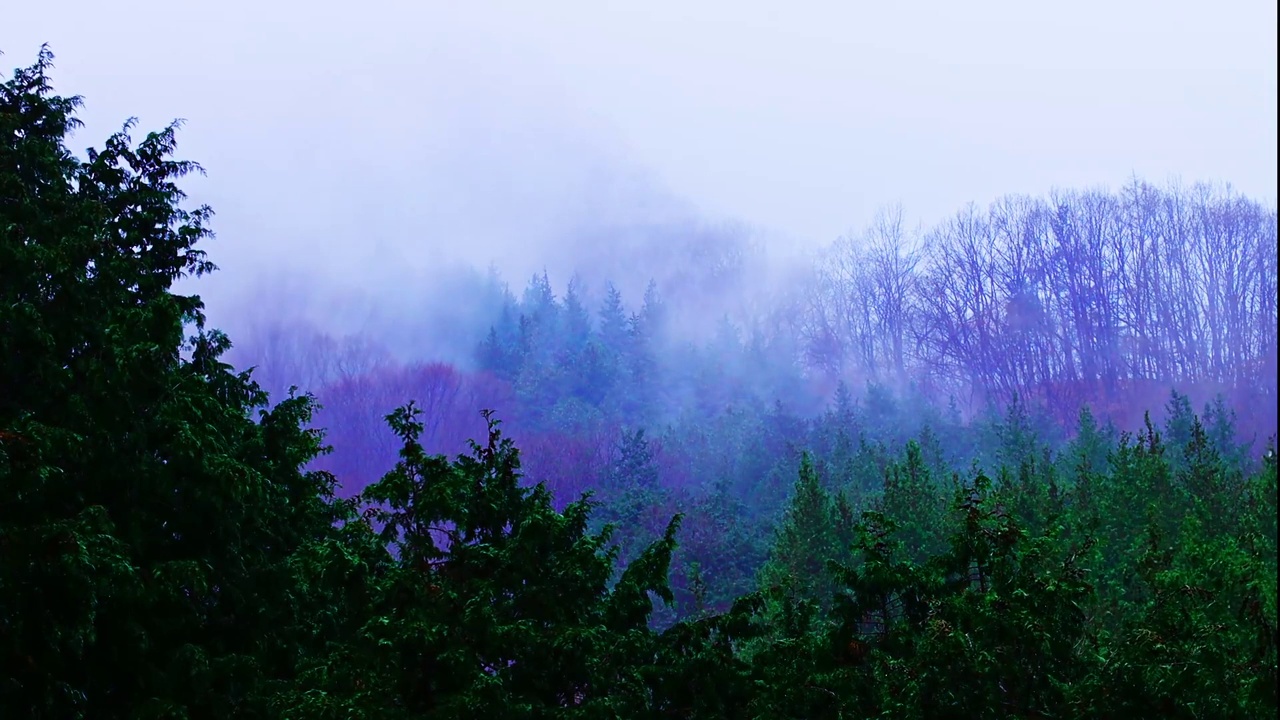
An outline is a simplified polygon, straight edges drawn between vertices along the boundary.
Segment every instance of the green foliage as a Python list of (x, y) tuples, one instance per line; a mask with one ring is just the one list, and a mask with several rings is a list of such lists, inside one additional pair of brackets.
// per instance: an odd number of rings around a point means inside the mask
[(598, 525), (613, 525), (611, 536), (618, 546), (620, 556), (626, 563), (636, 557), (644, 547), (661, 535), (667, 518), (658, 516), (657, 511), (669, 504), (668, 495), (658, 483), (658, 474), (651, 445), (643, 430), (624, 431), (603, 477), (602, 503), (594, 519)]
[(947, 513), (947, 493), (926, 464), (920, 444), (913, 440), (907, 443), (904, 462), (892, 463), (886, 472), (883, 491), (875, 507), (899, 527), (897, 537), (904, 545), (909, 557), (918, 563), (945, 550), (950, 528)]
[(837, 514), (835, 505), (829, 494), (821, 487), (810, 457), (806, 454), (802, 460), (791, 500), (777, 533), (769, 559), (761, 571), (761, 582), (765, 587), (780, 586), (796, 597), (826, 606), (835, 592), (833, 580), (827, 571), (827, 562), (843, 558), (846, 549), (838, 547)]
[(291, 677), (300, 644), (297, 586), (287, 570), (300, 550), (333, 533), (332, 478), (300, 469), (322, 450), (317, 436), (303, 430), (314, 408), (309, 398), (294, 398), (263, 411), (264, 396), (246, 374), (236, 374), (218, 359), (230, 344), (223, 334), (204, 330), (199, 298), (171, 293), (173, 281), (212, 269), (195, 243), (208, 236), (209, 209), (183, 210), (176, 180), (199, 167), (173, 159), (176, 125), (133, 143), (128, 125), (81, 161), (64, 148), (80, 100), (54, 97), (47, 76), (53, 56), (43, 50), (37, 63), (0, 85), (0, 332), (0, 482), (6, 493), (0, 512), (0, 715), (19, 717), (216, 717), (260, 715), (271, 683)]
[(756, 590), (756, 576), (766, 558), (769, 548), (768, 537), (757, 524), (742, 521), (747, 515), (745, 504), (732, 493), (726, 483), (716, 483), (709, 493), (690, 504), (676, 556), (677, 570), (672, 580), (677, 599), (676, 610), (680, 617), (700, 617), (711, 611), (727, 611), (738, 598)]
[(278, 709), (288, 717), (416, 717), (429, 712), (449, 717), (544, 717), (553, 712), (569, 717), (603, 717), (641, 704), (643, 678), (631, 660), (638, 653), (652, 653), (653, 634), (648, 629), (652, 594), (671, 602), (666, 576), (679, 519), (671, 521), (662, 539), (642, 551), (610, 589), (616, 550), (607, 550), (609, 531), (587, 532), (590, 502), (585, 498), (556, 513), (544, 486), (524, 487), (519, 481), (519, 454), (490, 417), (487, 445), (473, 444), (472, 453), (453, 461), (425, 454), (418, 442), (423, 427), (412, 404), (387, 417), (404, 444), (398, 466), (362, 494), (363, 516), (377, 532), (379, 546), (389, 548), (370, 592), (369, 610), (346, 644), (331, 643), (331, 650), (304, 674), (309, 682), (281, 700)]

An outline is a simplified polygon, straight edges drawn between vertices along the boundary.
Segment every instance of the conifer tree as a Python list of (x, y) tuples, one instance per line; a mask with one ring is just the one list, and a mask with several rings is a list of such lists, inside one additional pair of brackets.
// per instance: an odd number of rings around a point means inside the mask
[(821, 486), (810, 456), (806, 453), (802, 458), (799, 473), (790, 502), (780, 524), (767, 562), (761, 572), (762, 586), (783, 586), (800, 598), (816, 602), (823, 606), (828, 605), (833, 594), (834, 585), (826, 569), (828, 561), (842, 557), (841, 549), (837, 547), (836, 509), (831, 497)]
[(184, 209), (178, 180), (200, 167), (174, 159), (177, 123), (134, 142), (131, 122), (80, 160), (65, 147), (81, 99), (55, 96), (48, 76), (53, 57), (46, 48), (32, 67), (18, 70), (0, 86), (0, 489), (0, 715), (10, 718), (261, 717), (270, 688), (294, 675), (298, 653), (306, 648), (303, 611), (318, 597), (289, 566), (313, 544), (328, 539), (344, 510), (331, 504), (333, 478), (301, 469), (322, 450), (316, 434), (303, 430), (314, 407), (308, 398), (293, 398), (265, 411), (266, 397), (246, 373), (235, 373), (220, 358), (231, 344), (223, 334), (205, 328), (201, 300), (172, 292), (174, 281), (213, 270), (198, 244), (209, 237), (209, 208)]

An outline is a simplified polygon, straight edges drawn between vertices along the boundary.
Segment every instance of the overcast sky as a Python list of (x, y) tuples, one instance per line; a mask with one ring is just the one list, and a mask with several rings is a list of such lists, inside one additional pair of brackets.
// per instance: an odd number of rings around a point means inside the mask
[(1270, 205), (1275, 203), (1277, 178), (1277, 10), (1275, 0), (1204, 0), (1035, 2), (674, 2), (450, 1), (329, 3), (272, 1), (203, 3), (73, 0), (37, 3), (6, 0), (0, 32), (5, 67), (31, 64), (41, 42), (51, 43), (58, 91), (85, 95), (87, 126), (73, 146), (96, 145), (128, 115), (140, 116), (144, 130), (186, 117), (179, 154), (203, 163), (210, 175), (188, 187), (218, 212), (213, 259), (230, 273), (288, 255), (301, 267), (366, 271), (459, 258), (521, 272), (547, 261), (556, 237), (585, 223), (641, 221), (668, 216), (742, 220), (795, 247), (815, 246), (867, 222), (877, 207), (900, 201), (911, 218), (931, 224), (973, 200), (983, 205), (1006, 193), (1042, 194), (1054, 187), (1117, 186), (1129, 178), (1225, 181)]

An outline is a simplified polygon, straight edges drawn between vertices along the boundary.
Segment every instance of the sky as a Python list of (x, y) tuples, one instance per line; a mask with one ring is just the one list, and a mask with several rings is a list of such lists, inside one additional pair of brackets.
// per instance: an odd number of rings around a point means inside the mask
[(520, 276), (545, 266), (563, 272), (582, 248), (566, 240), (586, 228), (678, 221), (746, 223), (779, 252), (818, 247), (866, 224), (880, 207), (900, 202), (909, 218), (932, 225), (972, 201), (982, 205), (1011, 192), (1042, 195), (1054, 188), (1117, 187), (1130, 178), (1224, 182), (1272, 206), (1277, 194), (1277, 3), (1260, 0), (1187, 1), (1085, 0), (1064, 5), (1011, 1), (886, 3), (721, 1), (359, 2), (224, 1), (217, 3), (63, 0), (53, 6), (13, 1), (0, 24), (0, 64), (28, 66), (46, 41), (56, 55), (54, 79), (59, 92), (85, 96), (84, 128), (72, 148), (97, 145), (131, 115), (147, 130), (184, 117), (178, 154), (203, 164), (209, 177), (187, 183), (193, 200), (213, 205), (218, 239), (207, 248), (224, 271), (214, 296), (289, 268), (325, 283), (372, 286), (384, 293), (460, 262)]

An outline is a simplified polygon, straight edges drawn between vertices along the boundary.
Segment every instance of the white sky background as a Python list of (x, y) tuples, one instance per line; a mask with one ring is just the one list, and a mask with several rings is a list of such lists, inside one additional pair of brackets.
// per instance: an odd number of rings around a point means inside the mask
[(786, 248), (815, 247), (869, 221), (877, 207), (901, 201), (909, 217), (930, 225), (973, 201), (984, 204), (1007, 193), (1042, 194), (1055, 187), (1119, 186), (1128, 178), (1224, 181), (1271, 205), (1277, 188), (1277, 6), (1265, 0), (1029, 2), (627, 2), (284, 2), (161, 3), (132, 0), (0, 0), (0, 65), (29, 66), (42, 42), (52, 44), (59, 92), (85, 95), (87, 124), (72, 146), (97, 145), (128, 116), (139, 115), (142, 131), (185, 117), (179, 155), (203, 163), (210, 177), (187, 184), (194, 199), (214, 205), (218, 240), (207, 248), (224, 271), (201, 289), (208, 296), (286, 257), (295, 268), (389, 290), (404, 270), (455, 258), (482, 266), (495, 259), (519, 287), (531, 269), (560, 262), (554, 241), (581, 224), (686, 215), (748, 222)]

